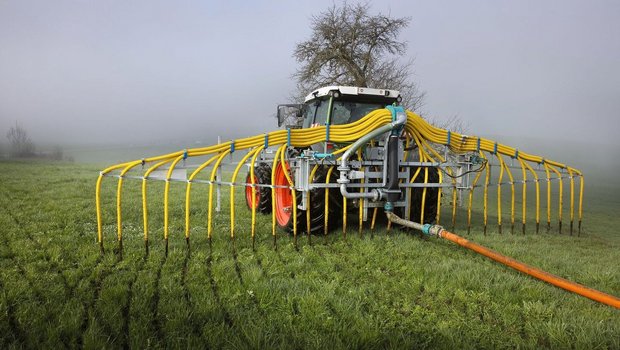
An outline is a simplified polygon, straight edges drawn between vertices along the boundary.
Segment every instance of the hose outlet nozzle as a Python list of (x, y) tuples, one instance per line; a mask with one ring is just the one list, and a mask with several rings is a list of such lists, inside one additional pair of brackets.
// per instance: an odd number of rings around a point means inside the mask
[(385, 213), (386, 212), (393, 212), (394, 207), (392, 202), (386, 202), (384, 206)]

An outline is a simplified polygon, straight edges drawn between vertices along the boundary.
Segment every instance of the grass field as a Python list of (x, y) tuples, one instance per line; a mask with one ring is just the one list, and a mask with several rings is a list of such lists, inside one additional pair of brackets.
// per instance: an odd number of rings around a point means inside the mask
[[(0, 348), (55, 348), (59, 347), (114, 348), (522, 348), (620, 349), (620, 311), (545, 284), (437, 238), (426, 239), (398, 230), (363, 230), (361, 238), (357, 232), (357, 221), (351, 221), (346, 239), (339, 230), (329, 236), (299, 237), (299, 250), (294, 249), (291, 236), (279, 236), (277, 251), (273, 249), (269, 218), (260, 217), (255, 251), (249, 238), (249, 214), (238, 195), (237, 239), (231, 243), (227, 209), (216, 217), (212, 247), (206, 241), (205, 187), (195, 187), (192, 211), (192, 252), (188, 255), (183, 237), (182, 184), (172, 184), (170, 253), (166, 259), (162, 242), (162, 184), (149, 185), (152, 245), (147, 257), (143, 246), (139, 181), (126, 181), (124, 191), (124, 258), (119, 260), (113, 250), (115, 234), (115, 180), (106, 179), (103, 190), (106, 254), (101, 256), (96, 241), (94, 187), (99, 168), (86, 165), (39, 163), (0, 162)], [(620, 296), (620, 188), (587, 183), (584, 228), (580, 237), (553, 232), (534, 234), (532, 222), (527, 234), (498, 234), (495, 226), (489, 226), (489, 235), (483, 235), (479, 224), (468, 238), (505, 254), (558, 275), (614, 295)], [(455, 231), (465, 233), (460, 220)]]

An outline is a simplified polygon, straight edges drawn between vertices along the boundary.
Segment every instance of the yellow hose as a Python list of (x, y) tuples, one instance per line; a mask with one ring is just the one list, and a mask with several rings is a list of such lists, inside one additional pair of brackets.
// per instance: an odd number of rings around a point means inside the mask
[(102, 252), (103, 252), (103, 239), (102, 222), (101, 199), (100, 200), (101, 194), (101, 185), (103, 177), (103, 172), (101, 172), (97, 179), (95, 192), (96, 200), (96, 206), (97, 228), (97, 241), (99, 245)]
[[(251, 234), (252, 240), (254, 243), (255, 232), (256, 210), (258, 204), (256, 198), (256, 193), (255, 188), (252, 188), (252, 196), (251, 200), (252, 206), (251, 229)], [(255, 164), (257, 156), (261, 153), (265, 146), (260, 146), (253, 156), (251, 160), (250, 167), (250, 180), (252, 184), (256, 184), (255, 173), (254, 168), (255, 170)]]
[[(452, 186), (453, 184), (452, 193), (452, 229), (454, 230), (456, 223), (456, 219), (457, 199), (457, 187), (456, 178), (452, 178)], [(449, 172), (452, 173), (452, 169), (449, 169)], [(437, 223), (439, 224), (438, 220)], [(441, 181), (438, 182), (441, 183)]]
[(168, 170), (166, 177), (165, 183), (164, 196), (164, 239), (167, 240), (169, 235), (169, 194), (170, 180), (174, 169), (179, 161), (183, 159), (183, 155), (176, 158), (173, 162)]
[(551, 180), (549, 167), (546, 162), (543, 165), (546, 173), (547, 193), (547, 231), (548, 233), (551, 228)]
[(559, 232), (561, 235), (562, 231), (562, 224), (563, 202), (563, 184), (561, 174), (555, 167), (550, 165), (549, 168), (557, 175), (559, 184), (559, 196), (558, 207), (559, 205), (558, 212), (558, 222)]
[[(292, 202), (293, 228), (293, 233), (295, 244), (297, 239), (297, 196), (295, 188), (291, 189), (292, 198)], [(289, 186), (294, 187), (294, 184), (289, 174), (289, 170), (287, 164), (285, 160), (285, 152), (280, 152), (280, 160), (282, 169)]]
[[(441, 205), (442, 187), (439, 187), (438, 190), (437, 203), (436, 220), (436, 224), (438, 224), (440, 223)], [(443, 175), (441, 171), (439, 173), (438, 171), (439, 180), (438, 178), (438, 183), (441, 184), (443, 183)]]
[(498, 158), (500, 171), (499, 173), (497, 191), (497, 204), (498, 226), (498, 231), (501, 235), (502, 231), (502, 221), (501, 198), (501, 187), (503, 178), (504, 168), (505, 165), (501, 155), (497, 154), (496, 157)]
[(570, 184), (570, 214), (570, 234), (572, 235), (573, 231), (574, 211), (574, 184), (573, 173), (570, 167), (567, 168), (569, 174)]
[[(275, 188), (272, 187), (271, 193), (272, 197), (272, 235), (274, 238), (274, 244), (276, 237), (276, 201)], [(275, 170), (278, 164), (280, 153), (284, 151), (286, 145), (281, 145), (277, 150), (274, 157), (272, 165), (271, 184), (273, 186), (275, 186)]]
[(521, 165), (523, 182), (522, 183), (522, 231), (525, 235), (526, 227), (526, 210), (527, 188), (527, 174), (526, 169), (524, 165), (524, 163), (520, 158), (519, 161)]
[(581, 232), (582, 220), (582, 206), (583, 202), (584, 184), (584, 178), (580, 173), (580, 189), (579, 200), (578, 219), (579, 221), (578, 226), (578, 234), (582, 233)]
[[(424, 217), (426, 197), (427, 191), (427, 187), (423, 187), (421, 203), (421, 205), (420, 222), (424, 223)], [(428, 167), (424, 167), (424, 183), (427, 184), (428, 182)]]
[(540, 232), (539, 231), (540, 217), (540, 192), (539, 179), (538, 175), (530, 165), (526, 162), (522, 162), (534, 177), (536, 194), (536, 233)]
[[(234, 193), (235, 187), (230, 185), (230, 236), (232, 240), (234, 238), (235, 220), (235, 210)], [(232, 175), (231, 182), (235, 183), (239, 172), (241, 168), (245, 163), (247, 159), (253, 156), (262, 150), (263, 146), (261, 146), (252, 150), (245, 155), (239, 162), (237, 166), (236, 166)]]
[[(467, 232), (469, 235), (471, 228), (472, 206), (473, 204), (473, 193), (479, 179), (482, 174), (482, 171), (478, 171), (471, 185), (469, 192), (468, 206), (467, 227)], [(480, 156), (483, 156), (482, 152), (478, 152)]]
[(191, 204), (190, 198), (191, 192), (192, 182), (197, 175), (205, 168), (218, 158), (217, 156), (213, 156), (198, 167), (190, 176), (187, 183), (186, 189), (186, 193), (185, 224), (185, 238), (189, 240), (190, 234), (190, 202)]
[[(503, 163), (504, 168), (508, 176), (510, 181), (511, 191), (511, 233), (514, 233), (515, 217), (515, 183), (514, 178), (510, 169), (506, 163), (502, 161)], [(501, 157), (501, 154), (497, 156)]]
[(216, 174), (219, 167), (224, 157), (230, 153), (230, 149), (220, 154), (211, 172), (210, 178), (209, 189), (208, 213), (208, 218), (207, 227), (208, 225), (207, 233), (208, 239), (211, 240), (212, 236), (212, 219), (213, 185), (213, 181), (215, 181)]
[(121, 172), (119, 176), (117, 188), (117, 238), (120, 243), (122, 240), (122, 223), (121, 200), (121, 196), (123, 180), (123, 176), (130, 170), (137, 165), (141, 164), (141, 161), (136, 161), (127, 165)]
[[(359, 207), (359, 216), (358, 220), (359, 220), (358, 228), (358, 232), (361, 238), (362, 234), (363, 224), (363, 198), (360, 198), (358, 203)], [(357, 152), (358, 159), (361, 163), (362, 161), (361, 147)], [(360, 193), (364, 193), (364, 188), (360, 186)], [(364, 167), (361, 167), (359, 171), (364, 172)], [(365, 184), (364, 179), (361, 179), (361, 184)]]
[[(435, 162), (444, 162), (445, 160), (433, 147), (428, 144), (424, 138), (420, 138), (421, 144), (424, 146), (420, 148), (423, 154), (426, 161)], [(438, 189), (437, 203), (436, 222), (438, 224), (440, 223), (441, 203), (442, 188), (440, 186)], [(443, 183), (443, 175), (441, 171), (437, 173), (439, 177), (438, 183)], [(428, 183), (427, 172), (428, 174), (428, 168), (425, 168), (425, 183)], [(427, 188), (425, 187), (423, 191), (423, 203), (425, 200)], [(435, 156), (431, 156), (428, 152), (426, 152), (424, 148), (425, 147)], [(421, 206), (422, 210), (422, 217), (423, 219), (424, 207), (425, 203)]]
[(147, 194), (147, 180), (150, 174), (155, 170), (165, 164), (169, 162), (169, 160), (165, 160), (160, 162), (159, 162), (152, 166), (144, 173), (142, 181), (142, 196), (143, 218), (143, 222), (144, 238), (145, 242), (148, 242), (148, 233), (149, 229), (148, 222)]
[[(488, 220), (487, 209), (488, 189), (490, 177), (490, 167), (486, 165), (485, 170), (485, 180), (483, 198), (483, 224), (484, 226), (483, 231), (486, 236), (487, 224)], [(485, 160), (486, 161), (488, 161), (482, 152), (481, 155)]]
[[(329, 226), (328, 227), (329, 209), (329, 189), (327, 186), (324, 190), (325, 205), (324, 218), (324, 234), (327, 235)], [(334, 167), (333, 166), (328, 169), (328, 171), (326, 177), (326, 184), (329, 184), (330, 182), (331, 175), (333, 171)]]

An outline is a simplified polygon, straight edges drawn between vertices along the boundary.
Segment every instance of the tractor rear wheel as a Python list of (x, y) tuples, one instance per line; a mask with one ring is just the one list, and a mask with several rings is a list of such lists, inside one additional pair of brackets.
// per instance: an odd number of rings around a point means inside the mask
[[(435, 223), (436, 219), (439, 191), (439, 187), (413, 187), (411, 190), (410, 211), (410, 220), (416, 222), (420, 222), (422, 215), (422, 199), (425, 198), (423, 212), (423, 224), (431, 224)], [(427, 183), (439, 183), (439, 170), (434, 167), (428, 167), (428, 178)], [(425, 173), (425, 167), (420, 167), (420, 171), (413, 183), (424, 183)], [(411, 168), (411, 176), (413, 176), (417, 170), (417, 168)], [(426, 193), (423, 192), (426, 188)]]
[(275, 201), (275, 206), (274, 206), (276, 222), (279, 227), (287, 228), (292, 225), (293, 219), (293, 199), (292, 190), (286, 187), (290, 186), (290, 185), (285, 174), (290, 169), (288, 163), (284, 164), (280, 163), (276, 166), (274, 175), (275, 179), (274, 185), (278, 187), (273, 188), (275, 195), (274, 197)]
[[(271, 187), (255, 187), (245, 186), (245, 197), (247, 206), (251, 211), (256, 205), (256, 210), (257, 212), (266, 214), (271, 213), (272, 208), (271, 199)], [(246, 183), (250, 184), (271, 185), (271, 168), (268, 164), (260, 163), (254, 168), (254, 182), (252, 182), (250, 170), (246, 177)], [(253, 191), (255, 196), (255, 202), (252, 204), (252, 195)]]
[[(325, 226), (325, 188), (316, 188), (309, 191), (310, 199), (310, 208), (307, 210), (296, 209), (297, 216), (296, 220), (298, 233), (307, 231), (307, 214), (310, 213), (310, 234), (323, 233)], [(293, 213), (293, 205), (301, 205), (302, 195), (301, 191), (296, 191), (296, 203), (293, 203), (293, 197), (291, 188), (275, 187), (275, 213), (277, 225), (288, 232), (294, 232)], [(337, 188), (329, 189), (330, 213), (338, 215), (330, 215), (328, 226), (331, 228), (341, 221), (342, 197)], [(281, 162), (275, 169), (275, 186), (290, 186), (284, 172), (289, 170), (288, 163), (283, 166)], [(328, 167), (320, 166), (317, 170), (312, 183), (325, 183)], [(333, 174), (331, 180), (336, 180)]]

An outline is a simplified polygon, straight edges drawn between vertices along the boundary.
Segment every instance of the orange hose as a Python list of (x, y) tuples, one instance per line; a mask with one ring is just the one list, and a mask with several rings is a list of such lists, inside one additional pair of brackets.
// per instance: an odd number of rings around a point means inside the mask
[(455, 234), (441, 229), (439, 236), (478, 253), (498, 262), (524, 273), (563, 289), (580, 295), (601, 303), (620, 309), (620, 299), (616, 297), (590, 288), (549, 273), (520, 262), (477, 244)]

